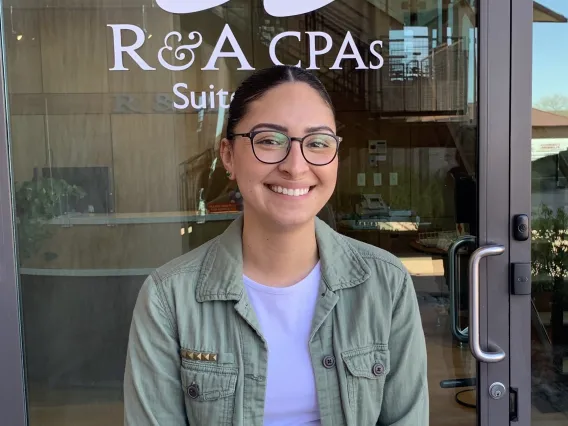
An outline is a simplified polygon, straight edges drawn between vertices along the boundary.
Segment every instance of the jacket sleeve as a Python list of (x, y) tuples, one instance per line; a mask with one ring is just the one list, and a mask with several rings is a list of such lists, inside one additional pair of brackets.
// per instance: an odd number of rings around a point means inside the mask
[(179, 346), (174, 318), (164, 301), (154, 279), (150, 276), (145, 281), (138, 296), (133, 315), (129, 337), (124, 382), (124, 426), (131, 426), (179, 426), (187, 424), (185, 412), (184, 397), (180, 376)]
[(378, 423), (379, 426), (423, 426), (429, 424), (429, 399), (428, 392), (426, 344), (416, 295), (410, 275), (406, 272), (392, 315), (391, 333), (389, 338), (390, 364), (390, 371), (387, 377), (384, 390), (382, 408)]

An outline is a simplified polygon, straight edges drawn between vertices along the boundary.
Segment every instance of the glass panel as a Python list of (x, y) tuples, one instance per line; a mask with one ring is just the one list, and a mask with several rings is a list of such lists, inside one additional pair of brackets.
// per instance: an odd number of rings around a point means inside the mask
[[(472, 1), (337, 0), (313, 13), (280, 19), (266, 14), (261, 1), (234, 0), (198, 13), (172, 14), (160, 9), (155, 1), (4, 0), (3, 5), (8, 78), (10, 142), (17, 211), (20, 271), (30, 425), (122, 425), (122, 383), (128, 333), (134, 303), (143, 280), (153, 269), (221, 234), (241, 210), (241, 196), (216, 157), (230, 96), (252, 67), (261, 69), (277, 60), (312, 68), (329, 89), (336, 108), (339, 133), (342, 137), (338, 188), (320, 216), (340, 232), (389, 251), (400, 257), (413, 276), (428, 344), (431, 425), (476, 425), (475, 392), (476, 365), (467, 347), (467, 257), (476, 235), (477, 93), (477, 11)], [(239, 58), (218, 56), (219, 51), (239, 50)], [(454, 303), (450, 303), (450, 269), (454, 276)], [(284, 31), (299, 31), (300, 40), (295, 35), (279, 38)], [(462, 245), (449, 257), (449, 248), (458, 241)], [(218, 43), (231, 33), (236, 43)], [(183, 49), (172, 32), (183, 34)]]
[(545, 0), (533, 10), (533, 57), (532, 162), (532, 235), (531, 247), (533, 281), (532, 294), (532, 425), (568, 425), (568, 212), (568, 170), (566, 166), (568, 157), (568, 82), (564, 76), (568, 62), (565, 55), (558, 55), (557, 41), (568, 39), (568, 3), (557, 0)]

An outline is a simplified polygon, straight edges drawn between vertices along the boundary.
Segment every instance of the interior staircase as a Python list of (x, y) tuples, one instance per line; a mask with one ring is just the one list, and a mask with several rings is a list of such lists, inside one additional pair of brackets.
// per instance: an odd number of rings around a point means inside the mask
[[(394, 38), (387, 34), (375, 35), (373, 31), (375, 27), (371, 15), (356, 9), (343, 0), (337, 0), (324, 8), (306, 15), (296, 31), (323, 31), (333, 39), (333, 50), (318, 58), (318, 76), (326, 86), (336, 103), (348, 111), (367, 111), (371, 116), (446, 115), (463, 115), (467, 110), (467, 49), (460, 38), (447, 38), (445, 43), (434, 46), (430, 37)], [(291, 29), (287, 19), (276, 18), (266, 15), (261, 7), (237, 8), (219, 6), (212, 11), (225, 22), (229, 22), (233, 31), (241, 31), (244, 38), (249, 31), (251, 19), (257, 29), (254, 51), (255, 55), (267, 55), (270, 43), (277, 34)], [(383, 40), (383, 46), (380, 51), (384, 59), (383, 67), (379, 70), (359, 70), (355, 60), (343, 60), (341, 70), (329, 70), (335, 61), (337, 52), (348, 31), (352, 34), (364, 64), (376, 63), (378, 59), (370, 53), (370, 43), (375, 40)], [(307, 36), (300, 42), (295, 38), (279, 40), (278, 58), (284, 63), (295, 64), (302, 60), (304, 64), (309, 56)], [(386, 14), (386, 1), (368, 0), (368, 7), (383, 7)], [(404, 24), (390, 17), (392, 28), (404, 28)], [(250, 10), (257, 11), (255, 16), (250, 16)]]

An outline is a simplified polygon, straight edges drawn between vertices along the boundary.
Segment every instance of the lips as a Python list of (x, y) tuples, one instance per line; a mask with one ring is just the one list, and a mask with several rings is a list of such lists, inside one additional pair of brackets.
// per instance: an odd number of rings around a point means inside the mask
[(297, 197), (305, 195), (309, 192), (311, 188), (308, 186), (309, 187), (299, 188), (288, 188), (277, 185), (267, 185), (270, 190), (276, 193), (294, 197)]

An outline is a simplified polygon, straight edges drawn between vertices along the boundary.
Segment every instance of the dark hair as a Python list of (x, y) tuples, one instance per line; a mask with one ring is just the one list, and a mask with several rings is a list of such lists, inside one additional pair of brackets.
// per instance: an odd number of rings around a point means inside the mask
[(235, 127), (239, 122), (247, 113), (249, 104), (263, 96), (269, 90), (281, 84), (289, 82), (302, 82), (307, 84), (319, 93), (322, 98), (329, 106), (334, 114), (333, 105), (330, 96), (321, 81), (313, 74), (308, 71), (294, 66), (280, 65), (276, 65), (271, 67), (257, 71), (243, 81), (236, 91), (229, 107), (226, 133), (227, 139), (231, 140)]

